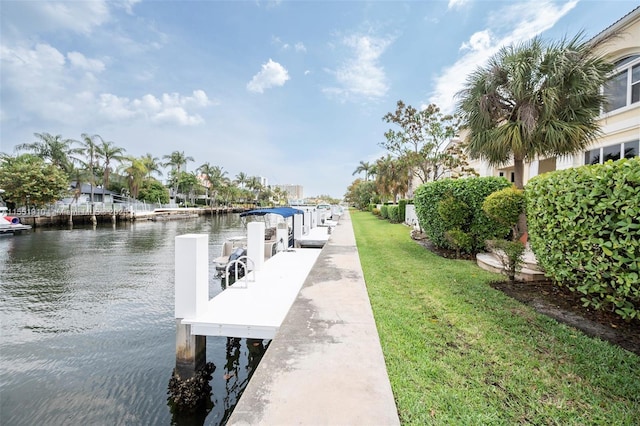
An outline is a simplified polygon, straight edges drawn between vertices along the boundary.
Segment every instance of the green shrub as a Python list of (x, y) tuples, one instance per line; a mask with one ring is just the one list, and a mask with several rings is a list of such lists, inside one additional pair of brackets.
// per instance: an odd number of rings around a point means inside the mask
[(388, 206), (385, 204), (383, 204), (380, 208), (380, 217), (384, 219), (388, 219), (389, 217), (389, 213)]
[(458, 229), (458, 230), (468, 222), (471, 215), (471, 212), (468, 205), (459, 199), (458, 199), (451, 194), (448, 194), (445, 198), (439, 201), (437, 207), (437, 212), (446, 229)]
[(471, 249), (472, 238), (468, 233), (464, 232), (457, 228), (445, 232), (444, 236), (448, 243), (453, 247), (456, 252), (456, 257), (460, 258), (461, 251), (470, 251)]
[(501, 240), (494, 240), (490, 243), (497, 252), (498, 258), (503, 266), (502, 273), (507, 276), (510, 282), (514, 283), (516, 274), (521, 271), (524, 261), (525, 244), (517, 240), (513, 241)]
[(388, 207), (389, 221), (393, 223), (400, 223), (399, 205), (390, 205)]
[(421, 227), (434, 245), (441, 247), (456, 249), (446, 239), (445, 232), (454, 229), (450, 224), (443, 221), (438, 211), (445, 212), (440, 202), (452, 196), (456, 203), (462, 203), (468, 207), (469, 214), (464, 223), (459, 227), (460, 231), (468, 233), (471, 239), (470, 252), (478, 252), (484, 248), (485, 240), (497, 237), (502, 238), (508, 234), (509, 229), (486, 216), (481, 207), (486, 197), (496, 191), (512, 185), (504, 178), (500, 177), (476, 177), (472, 178), (452, 179), (443, 179), (421, 185), (416, 191), (414, 201), (419, 222)]
[(459, 258), (461, 251), (469, 252), (472, 247), (472, 240), (471, 236), (468, 232), (464, 232), (461, 228), (468, 222), (471, 212), (467, 204), (450, 194), (438, 202), (437, 212), (441, 219), (445, 229), (444, 236), (449, 246), (456, 251), (456, 257)]
[(398, 223), (402, 223), (405, 221), (406, 217), (406, 209), (407, 201), (406, 199), (402, 199), (398, 201), (399, 213)]
[(376, 216), (380, 216), (380, 209), (379, 209), (376, 207), (374, 207), (371, 212)]
[(627, 320), (640, 317), (640, 157), (631, 159), (558, 171), (533, 178), (526, 186), (526, 193), (530, 245), (546, 274), (558, 283), (584, 295), (583, 303), (596, 309), (611, 309)]
[(524, 192), (513, 185), (495, 192), (489, 195), (482, 204), (482, 209), (487, 216), (512, 229), (512, 239), (515, 240), (520, 237), (520, 233), (517, 229), (518, 217), (525, 212), (525, 206), (526, 202)]

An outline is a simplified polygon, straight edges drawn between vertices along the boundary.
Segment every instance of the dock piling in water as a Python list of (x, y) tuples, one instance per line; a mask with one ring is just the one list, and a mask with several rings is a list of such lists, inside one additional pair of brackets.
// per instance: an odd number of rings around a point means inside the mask
[(187, 234), (175, 237), (175, 307), (176, 329), (176, 368), (180, 377), (186, 378), (193, 377), (198, 369), (202, 367), (206, 359), (206, 336), (191, 336), (191, 326), (187, 324), (182, 324), (182, 319), (195, 316), (204, 310), (209, 297), (208, 286), (208, 234)]

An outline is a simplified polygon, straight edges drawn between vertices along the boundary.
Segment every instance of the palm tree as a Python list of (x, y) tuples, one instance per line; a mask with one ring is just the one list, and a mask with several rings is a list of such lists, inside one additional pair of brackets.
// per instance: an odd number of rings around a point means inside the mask
[(246, 185), (247, 187), (252, 193), (256, 202), (259, 200), (261, 190), (263, 189), (263, 186), (260, 181), (259, 177), (253, 176), (247, 180)]
[(365, 181), (369, 181), (369, 176), (372, 169), (372, 165), (368, 162), (360, 161), (359, 165), (358, 166), (352, 174), (352, 176), (353, 176), (362, 172), (366, 173), (365, 174)]
[(135, 199), (137, 198), (142, 183), (148, 172), (142, 159), (140, 159), (133, 157), (126, 157), (121, 164), (121, 172), (125, 176), (130, 195)]
[(613, 65), (595, 54), (595, 50), (603, 41), (593, 44), (582, 42), (578, 37), (546, 45), (539, 37), (519, 45), (502, 48), (485, 67), (480, 68), (468, 77), (464, 89), (458, 93), (460, 111), (464, 122), (468, 128), (469, 153), (472, 158), (481, 158), (496, 166), (513, 161), (516, 187), (523, 188), (523, 174), (524, 162), (532, 160), (537, 156), (561, 156), (582, 151), (601, 133), (597, 122), (604, 100), (601, 90)]
[(247, 183), (249, 178), (248, 177), (244, 172), (240, 172), (236, 175), (235, 182), (240, 188), (244, 188), (245, 184)]
[(222, 169), (224, 168), (217, 166), (212, 166), (207, 162), (200, 166), (197, 170), (204, 175), (206, 179), (211, 190), (211, 199), (214, 200), (217, 198), (218, 193), (224, 182), (227, 172)]
[(163, 174), (161, 170), (162, 165), (158, 157), (154, 157), (152, 154), (148, 153), (146, 155), (140, 158), (141, 161), (144, 165), (147, 171), (147, 178), (151, 178), (152, 173), (156, 173), (158, 176), (162, 176)]
[(95, 173), (98, 161), (98, 145), (104, 143), (103, 139), (98, 135), (89, 135), (84, 132), (81, 136), (80, 147), (74, 151), (84, 156), (85, 160), (78, 158), (75, 159), (87, 168), (90, 187), (90, 201), (93, 205), (94, 199), (94, 192), (96, 173)]
[(173, 151), (171, 154), (163, 156), (163, 160), (164, 159), (168, 160), (162, 165), (166, 167), (171, 167), (170, 179), (173, 181), (173, 196), (176, 196), (178, 191), (178, 181), (180, 177), (182, 171), (186, 171), (186, 165), (188, 161), (194, 161), (193, 157), (187, 156), (185, 155), (184, 151)]
[(112, 142), (108, 141), (103, 141), (96, 146), (98, 156), (104, 160), (103, 169), (103, 187), (108, 189), (109, 183), (109, 178), (112, 171), (111, 166), (111, 160), (120, 161), (125, 158), (124, 154), (125, 150), (124, 148), (118, 147)]
[(408, 189), (408, 183), (409, 169), (405, 162), (394, 158), (390, 155), (381, 158), (376, 161), (377, 174), (376, 179), (376, 189), (381, 197), (388, 196), (392, 196), (394, 203), (398, 195), (404, 194)]
[(72, 170), (71, 157), (73, 150), (70, 146), (75, 142), (70, 139), (62, 139), (61, 135), (54, 136), (48, 133), (33, 133), (39, 140), (35, 142), (19, 144), (14, 148), (18, 151), (23, 150), (28, 151), (58, 167), (68, 174)]
[(186, 166), (188, 161), (194, 161), (193, 157), (185, 155), (184, 151), (180, 152), (181, 151), (173, 151), (171, 154), (163, 156), (163, 160), (164, 159), (168, 160), (163, 164), (165, 167), (170, 166), (172, 170), (177, 171), (175, 172), (179, 173), (183, 171), (186, 171)]

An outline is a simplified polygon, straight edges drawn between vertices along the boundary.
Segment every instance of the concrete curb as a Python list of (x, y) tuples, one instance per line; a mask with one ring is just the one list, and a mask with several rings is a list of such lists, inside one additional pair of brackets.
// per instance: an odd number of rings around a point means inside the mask
[(349, 214), (346, 210), (307, 278), (293, 305), (242, 396), (227, 424), (235, 425), (400, 425), (364, 280)]

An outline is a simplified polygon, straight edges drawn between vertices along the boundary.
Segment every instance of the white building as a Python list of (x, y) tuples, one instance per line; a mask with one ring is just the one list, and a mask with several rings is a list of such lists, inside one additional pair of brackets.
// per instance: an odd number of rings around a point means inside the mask
[[(603, 89), (608, 96), (609, 104), (603, 111), (599, 119), (603, 135), (584, 152), (562, 157), (538, 158), (524, 165), (524, 184), (532, 177), (546, 172), (589, 164), (602, 163), (610, 159), (630, 158), (640, 155), (640, 6), (632, 11), (594, 37), (593, 41), (604, 38), (611, 33), (620, 31), (622, 35), (613, 38), (602, 46), (605, 56), (616, 65), (609, 83)], [(469, 161), (481, 176), (504, 176), (513, 182), (513, 166), (494, 167), (481, 160)]]

